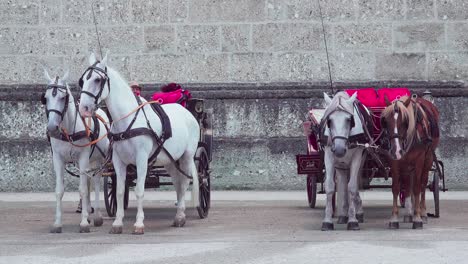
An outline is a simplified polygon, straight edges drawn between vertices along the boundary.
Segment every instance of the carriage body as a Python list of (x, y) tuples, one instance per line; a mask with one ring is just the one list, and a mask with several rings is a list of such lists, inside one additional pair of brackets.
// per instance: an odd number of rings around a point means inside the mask
[[(370, 112), (372, 120), (373, 129), (372, 136), (376, 143), (378, 148), (366, 148), (366, 154), (360, 172), (360, 189), (385, 188), (391, 188), (391, 183), (387, 184), (374, 184), (373, 179), (383, 179), (386, 181), (391, 178), (390, 166), (386, 156), (379, 150), (387, 148), (389, 143), (385, 137), (381, 134), (381, 124), (380, 120), (381, 114), (385, 108), (384, 99), (384, 94), (391, 101), (405, 95), (411, 96), (410, 91), (406, 88), (384, 88), (377, 90), (373, 88), (366, 88), (362, 89), (351, 89), (345, 91), (350, 95), (358, 91), (357, 97), (360, 101)], [(324, 149), (321, 145), (320, 136), (320, 123), (325, 109), (312, 109), (308, 111), (307, 119), (303, 124), (304, 130), (304, 134), (307, 140), (307, 154), (302, 154), (296, 155), (297, 173), (306, 176), (308, 202), (310, 207), (314, 208), (316, 204), (316, 197), (317, 193), (324, 193), (324, 189), (323, 184), (325, 180)], [(445, 182), (443, 162), (435, 160), (431, 171), (433, 176), (432, 181), (428, 187), (434, 194), (435, 210), (435, 215), (439, 216), (439, 190), (445, 191)], [(399, 203), (404, 204), (404, 194), (405, 190), (403, 188)], [(411, 173), (411, 171), (401, 172), (404, 173)], [(318, 184), (321, 184), (321, 189), (318, 188)], [(442, 186), (438, 185), (443, 182)]]
[[(209, 165), (212, 159), (212, 148), (213, 144), (212, 127), (212, 109), (206, 109), (204, 103), (204, 99), (193, 98), (186, 100), (183, 105), (189, 110), (199, 123), (200, 131), (200, 136), (197, 151), (195, 157), (195, 163), (197, 168), (199, 180), (200, 190), (199, 198), (201, 207), (197, 208), (200, 218), (204, 218), (208, 216), (210, 205), (210, 192), (211, 188), (210, 181), (210, 172)], [(110, 217), (114, 217), (117, 209), (116, 192), (116, 175), (112, 163), (108, 163), (106, 170), (103, 174), (104, 178), (104, 191), (106, 211)], [(148, 168), (145, 184), (145, 188), (154, 189), (164, 186), (173, 185), (170, 176), (162, 166), (153, 166)], [(135, 165), (128, 165), (127, 171), (124, 201), (124, 209), (128, 208), (130, 188), (136, 186), (137, 175)]]

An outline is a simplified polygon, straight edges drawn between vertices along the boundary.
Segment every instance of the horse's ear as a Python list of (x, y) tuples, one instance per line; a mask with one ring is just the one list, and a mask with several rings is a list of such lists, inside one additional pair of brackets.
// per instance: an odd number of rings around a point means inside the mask
[(93, 51), (90, 56), (88, 61), (89, 63), (89, 65), (93, 65), (97, 60), (95, 55)]
[(45, 77), (49, 83), (53, 81), (48, 72), (46, 68), (44, 67), (43, 66), (44, 71), (44, 75)]
[(386, 94), (384, 95), (384, 99), (386, 106), (392, 105), (391, 104), (391, 103)]
[(66, 70), (66, 71), (62, 78), (63, 82), (66, 82), (69, 77), (69, 70)]
[(324, 92), (323, 95), (324, 93), (324, 99), (327, 106), (331, 104), (332, 100), (328, 95), (328, 94)]
[(355, 100), (357, 96), (357, 92), (354, 92), (353, 94), (348, 100), (348, 101), (351, 105)]
[(404, 103), (405, 107), (408, 107), (411, 102), (411, 97), (408, 97), (405, 101)]
[(105, 55), (101, 62), (104, 66), (107, 66), (109, 51), (110, 50), (107, 50)]

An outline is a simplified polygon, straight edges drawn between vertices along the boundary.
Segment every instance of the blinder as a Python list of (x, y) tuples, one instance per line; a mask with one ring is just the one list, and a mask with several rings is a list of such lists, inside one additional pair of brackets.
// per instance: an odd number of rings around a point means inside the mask
[[(66, 93), (65, 99), (64, 106), (63, 110), (61, 111), (54, 109), (49, 109), (46, 107), (46, 113), (47, 119), (49, 116), (49, 112), (53, 112), (61, 116), (62, 120), (66, 112), (67, 112), (69, 100), (69, 96), (70, 96), (66, 87), (66, 86), (57, 84), (58, 78), (57, 76), (55, 83), (54, 84), (50, 84), (47, 86), (47, 90), (52, 89), (52, 96), (56, 96), (59, 90)], [(41, 96), (41, 103), (46, 106), (47, 101), (45, 94), (47, 93), (43, 92)]]
[(45, 92), (41, 94), (41, 103), (42, 105), (46, 105), (47, 101), (45, 96)]

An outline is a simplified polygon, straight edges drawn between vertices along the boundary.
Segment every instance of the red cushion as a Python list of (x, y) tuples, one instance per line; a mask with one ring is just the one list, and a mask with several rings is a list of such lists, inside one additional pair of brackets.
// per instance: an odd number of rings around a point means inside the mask
[(346, 90), (346, 91), (350, 97), (351, 96), (356, 92), (357, 92), (357, 99), (364, 105), (368, 107), (372, 107), (379, 106), (379, 101), (378, 99), (376, 90), (373, 88), (364, 88), (362, 89), (350, 89)]
[(379, 102), (383, 108), (384, 107), (386, 106), (385, 101), (385, 94), (390, 102), (391, 102), (396, 99), (406, 95), (410, 97), (411, 93), (408, 88), (400, 87), (402, 88), (381, 88), (377, 91)]
[[(191, 98), (191, 94), (188, 90), (178, 89), (177, 90), (169, 92), (157, 92), (152, 95), (152, 100), (155, 101), (157, 100), (161, 102), (161, 104), (175, 103), (179, 103), (183, 106), (185, 107), (186, 105), (187, 100)], [(185, 95), (185, 98), (182, 97)]]

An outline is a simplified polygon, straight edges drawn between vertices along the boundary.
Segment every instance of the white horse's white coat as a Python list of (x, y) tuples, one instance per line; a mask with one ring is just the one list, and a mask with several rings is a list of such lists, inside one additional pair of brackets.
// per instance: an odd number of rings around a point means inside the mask
[[(80, 172), (80, 193), (82, 200), (82, 208), (80, 228), (80, 232), (89, 232), (88, 216), (91, 211), (91, 206), (89, 196), (89, 183), (88, 172), (90, 168), (96, 168), (100, 166), (104, 160), (104, 158), (97, 149), (90, 158), (91, 147), (76, 147), (67, 142), (50, 137), (52, 153), (53, 164), (56, 176), (56, 212), (55, 221), (51, 230), (54, 233), (60, 233), (62, 228), (62, 200), (64, 192), (64, 175), (65, 163), (69, 162), (78, 163), (78, 167)], [(62, 112), (66, 103), (68, 108), (62, 119), (58, 113), (50, 112), (48, 118), (48, 123), (47, 127), (49, 133), (57, 133), (59, 128), (63, 128), (70, 134), (86, 130), (85, 126), (76, 109), (73, 96), (66, 82), (68, 75), (68, 71), (63, 78), (58, 80), (57, 84), (66, 86), (66, 93), (57, 89), (57, 94), (53, 97), (52, 89), (48, 89), (45, 95), (47, 103), (46, 104), (47, 109), (54, 109)], [(101, 175), (94, 176), (95, 201), (94, 210), (94, 224), (99, 227), (103, 222), (99, 206), (99, 192)], [(106, 154), (108, 150), (109, 142), (106, 137), (97, 143), (98, 147)], [(107, 132), (104, 124), (99, 120), (100, 132), (99, 136), (103, 136)], [(85, 138), (73, 143), (77, 145), (84, 145), (89, 143), (89, 139)], [(49, 85), (54, 84), (55, 80), (52, 80), (45, 69), (45, 76)], [(100, 109), (98, 114), (108, 122), (106, 114)], [(69, 101), (65, 102), (67, 92), (69, 96)], [(91, 121), (91, 131), (94, 131), (94, 125)]]
[[(127, 165), (134, 164), (137, 168), (137, 183), (135, 189), (138, 205), (138, 210), (134, 226), (136, 235), (144, 233), (144, 216), (143, 207), (144, 189), (148, 165), (148, 159), (158, 146), (151, 136), (143, 135), (126, 140), (113, 142), (113, 163), (117, 176), (117, 209), (116, 216), (111, 233), (121, 233), (122, 231), (124, 213), (123, 200)], [(192, 199), (198, 207), (198, 194), (199, 188), (197, 171), (194, 160), (200, 136), (199, 124), (190, 112), (179, 104), (169, 104), (161, 106), (169, 117), (172, 129), (172, 137), (165, 142), (164, 146), (174, 159), (179, 161), (180, 167), (185, 173), (193, 177), (193, 184)], [(121, 120), (121, 119), (139, 106), (127, 82), (114, 70), (107, 66), (107, 54), (104, 59), (95, 66), (103, 69), (107, 68), (107, 74), (110, 81), (110, 90), (106, 84), (99, 100), (105, 102), (114, 122), (111, 132), (118, 133), (126, 130), (135, 114)], [(171, 176), (177, 195), (177, 211), (174, 222), (174, 226), (183, 226), (185, 222), (185, 193), (189, 184), (190, 180), (178, 171), (164, 151), (158, 155), (156, 165), (164, 166)], [(91, 116), (96, 108), (95, 99), (86, 94), (82, 94), (80, 101), (80, 112), (85, 116)], [(82, 90), (97, 95), (101, 87), (100, 83), (95, 80), (100, 77), (94, 71), (89, 79), (84, 78)], [(145, 105), (144, 109), (152, 128), (160, 136), (162, 129), (161, 121), (150, 105)], [(147, 127), (147, 122), (141, 110), (132, 128)], [(97, 61), (93, 53), (89, 59), (90, 66)]]
[[(357, 225), (358, 221), (355, 214), (363, 214), (361, 201), (358, 190), (359, 180), (359, 174), (363, 158), (364, 147), (358, 147), (349, 149), (345, 138), (349, 138), (351, 130), (350, 120), (351, 116), (347, 111), (336, 110), (330, 113), (327, 117), (332, 127), (327, 127), (329, 138), (329, 143), (325, 148), (325, 155), (324, 159), (326, 170), (325, 185), (325, 189), (327, 197), (326, 202), (325, 216), (323, 222), (325, 224), (332, 225), (333, 208), (332, 203), (333, 196), (335, 193), (335, 175), (337, 180), (338, 202), (337, 210), (339, 217), (347, 217), (349, 226), (350, 223)], [(356, 110), (352, 105), (356, 97), (356, 93), (350, 98), (345, 92), (341, 92), (332, 100), (328, 95), (324, 93), (324, 97), (327, 107), (336, 107), (336, 101), (340, 95), (346, 99), (340, 102), (348, 109), (353, 109), (356, 126), (362, 125)], [(337, 138), (332, 142), (332, 137), (339, 136), (344, 138)], [(349, 171), (349, 176), (345, 173)], [(336, 154), (339, 153), (344, 156)]]

